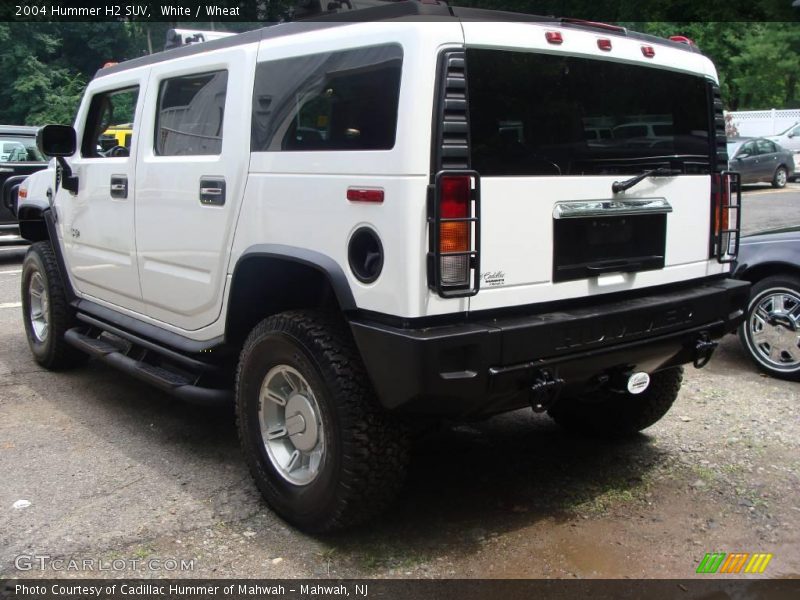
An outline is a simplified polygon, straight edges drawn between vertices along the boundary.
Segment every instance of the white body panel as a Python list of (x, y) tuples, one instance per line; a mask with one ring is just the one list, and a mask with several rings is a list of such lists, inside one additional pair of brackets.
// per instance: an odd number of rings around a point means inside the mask
[(674, 211), (667, 215), (665, 269), (598, 277), (552, 284), (553, 246), (553, 210), (557, 202), (568, 200), (612, 200), (611, 185), (616, 178), (604, 176), (577, 177), (488, 177), (481, 180), (483, 204), (481, 224), (482, 241), (481, 270), (485, 275), (480, 292), (471, 299), (470, 310), (477, 310), (581, 297), (676, 282), (725, 272), (728, 267), (708, 258), (708, 240), (710, 225), (708, 205), (710, 180), (708, 176), (682, 176), (675, 178), (657, 178), (644, 181), (624, 194), (624, 198), (666, 198)]

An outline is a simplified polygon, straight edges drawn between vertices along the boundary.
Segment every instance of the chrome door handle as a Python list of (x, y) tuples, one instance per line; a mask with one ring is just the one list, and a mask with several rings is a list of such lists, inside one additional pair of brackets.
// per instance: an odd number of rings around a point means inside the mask
[(201, 204), (205, 205), (220, 206), (224, 205), (226, 200), (226, 184), (224, 178), (218, 177), (202, 177), (200, 181), (199, 196)]
[(110, 194), (112, 198), (125, 199), (128, 197), (128, 183), (127, 176), (123, 175), (112, 175), (110, 181)]

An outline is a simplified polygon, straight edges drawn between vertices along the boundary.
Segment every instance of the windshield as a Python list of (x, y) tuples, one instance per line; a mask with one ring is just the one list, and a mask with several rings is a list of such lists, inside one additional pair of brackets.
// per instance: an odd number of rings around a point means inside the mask
[(483, 175), (584, 175), (634, 173), (644, 168), (670, 168), (685, 173), (710, 173), (711, 113), (707, 80), (702, 76), (604, 60), (500, 50), (468, 49), (467, 54), (470, 127), (473, 167)]
[(727, 142), (727, 151), (729, 158), (735, 157), (736, 153), (744, 143), (742, 140), (737, 142)]
[(792, 125), (785, 130), (775, 135), (780, 136), (787, 135), (794, 130), (795, 127), (798, 127), (800, 130), (800, 122), (797, 122)]
[(35, 138), (22, 136), (0, 136), (0, 162), (43, 162), (46, 160), (36, 147)]

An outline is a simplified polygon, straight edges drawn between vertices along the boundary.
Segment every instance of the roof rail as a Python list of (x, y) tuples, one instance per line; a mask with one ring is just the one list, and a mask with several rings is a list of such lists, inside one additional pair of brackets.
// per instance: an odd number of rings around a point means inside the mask
[(166, 40), (164, 50), (166, 50), (191, 44), (209, 41), (231, 36), (236, 34), (226, 32), (183, 29), (168, 29), (166, 36)]
[(410, 16), (452, 16), (452, 11), (445, 0), (297, 0), (293, 12), (294, 20), (317, 21), (345, 21), (358, 22), (389, 19)]

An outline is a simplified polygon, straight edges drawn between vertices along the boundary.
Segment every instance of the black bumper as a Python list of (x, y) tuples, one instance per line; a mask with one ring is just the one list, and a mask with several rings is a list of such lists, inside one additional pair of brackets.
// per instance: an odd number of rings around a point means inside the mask
[(400, 328), (357, 317), (350, 322), (354, 337), (381, 402), (386, 408), (445, 416), (463, 416), (489, 414), (524, 406), (528, 401), (530, 387), (544, 368), (564, 381), (564, 393), (578, 393), (595, 385), (606, 374), (632, 370), (649, 372), (695, 361), (698, 357), (697, 344), (704, 339), (715, 339), (735, 330), (744, 317), (750, 283), (729, 279), (721, 279), (680, 288), (659, 289), (642, 296), (608, 301), (562, 310), (512, 316), (474, 314), (459, 323), (419, 328)]

